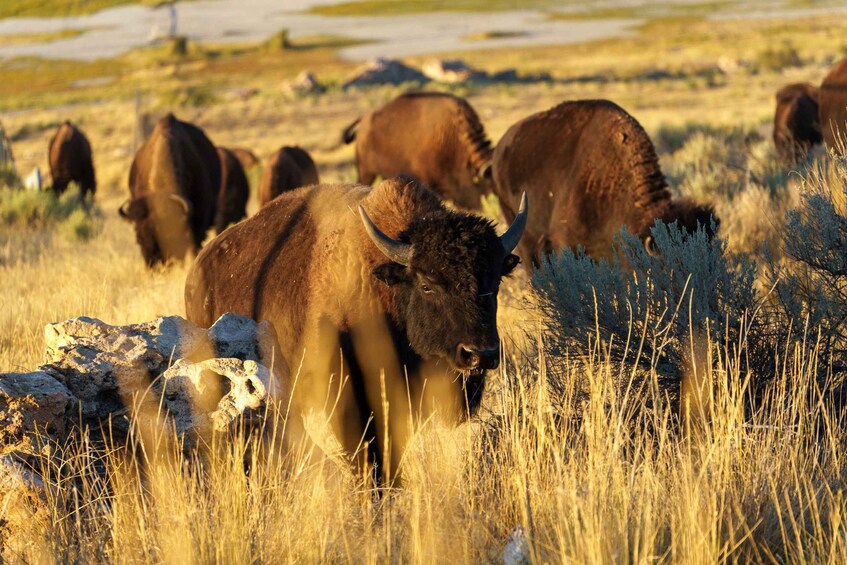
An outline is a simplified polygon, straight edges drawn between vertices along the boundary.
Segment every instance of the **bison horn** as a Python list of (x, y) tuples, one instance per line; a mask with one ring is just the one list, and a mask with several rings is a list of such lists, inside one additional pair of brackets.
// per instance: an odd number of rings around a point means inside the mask
[(130, 199), (125, 200), (120, 206), (118, 210), (120, 216), (124, 218), (129, 218), (129, 208), (131, 201)]
[(391, 260), (404, 266), (408, 266), (410, 261), (411, 245), (394, 240), (385, 234), (371, 221), (363, 207), (360, 205), (359, 210), (365, 229), (373, 243)]
[(511, 253), (517, 246), (523, 234), (527, 221), (527, 210), (528, 200), (525, 190), (522, 195), (520, 206), (518, 213), (510, 226), (504, 234), (500, 238), (501, 243), (506, 253)]
[(190, 206), (187, 200), (181, 196), (176, 194), (170, 194), (170, 198), (176, 201), (181, 204), (184, 209), (186, 214), (190, 214), (191, 210), (190, 211)]

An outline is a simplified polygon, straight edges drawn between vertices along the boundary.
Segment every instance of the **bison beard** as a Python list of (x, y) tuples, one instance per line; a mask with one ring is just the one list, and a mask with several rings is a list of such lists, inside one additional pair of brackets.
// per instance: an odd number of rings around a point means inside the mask
[(378, 479), (389, 479), (397, 474), (402, 452), (414, 425), (436, 411), (451, 421), (460, 421), (477, 412), (484, 389), (486, 371), (499, 365), (499, 337), (496, 326), (497, 298), (501, 277), (514, 270), (518, 258), (510, 253), (522, 233), (526, 214), (519, 215), (508, 232), (499, 238), (490, 223), (482, 218), (446, 209), (434, 193), (410, 179), (395, 178), (373, 188), (349, 185), (318, 185), (283, 194), (251, 218), (222, 233), (200, 253), (186, 281), (186, 311), (190, 320), (207, 326), (228, 310), (273, 322), (280, 339), (282, 356), (291, 367), (303, 367), (286, 384), (297, 412), (325, 411), (338, 438), (359, 463), (373, 465)]

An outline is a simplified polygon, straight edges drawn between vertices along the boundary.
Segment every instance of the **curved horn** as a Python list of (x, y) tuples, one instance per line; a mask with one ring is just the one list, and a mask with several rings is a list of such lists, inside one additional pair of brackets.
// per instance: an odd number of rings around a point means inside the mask
[(131, 199), (126, 199), (120, 206), (118, 210), (120, 216), (124, 218), (129, 218), (129, 213), (128, 209), (131, 202)]
[(182, 205), (184, 209), (186, 214), (189, 215), (191, 211), (190, 205), (186, 199), (179, 195), (175, 194), (170, 194), (169, 197)]
[(361, 204), (358, 208), (366, 231), (373, 242), (389, 259), (404, 266), (408, 266), (410, 259), (411, 249), (411, 245), (397, 241), (384, 234), (370, 219)]
[(517, 246), (523, 234), (527, 221), (527, 210), (528, 200), (525, 190), (522, 195), (520, 206), (518, 213), (510, 226), (504, 234), (500, 238), (501, 243), (506, 253), (511, 253)]

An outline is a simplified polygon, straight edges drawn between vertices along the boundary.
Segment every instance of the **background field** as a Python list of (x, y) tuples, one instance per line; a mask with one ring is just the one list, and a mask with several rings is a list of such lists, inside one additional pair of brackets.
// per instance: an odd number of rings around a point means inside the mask
[[(777, 386), (761, 411), (750, 415), (744, 400), (750, 393), (730, 344), (716, 345), (705, 363), (706, 374), (719, 374), (697, 429), (680, 430), (656, 383), (631, 391), (624, 385), (636, 372), (605, 357), (603, 345), (587, 343), (560, 367), (566, 388), (550, 392), (535, 343), (544, 337), (526, 276), (520, 274), (503, 285), (500, 321), (513, 363), (494, 378), (482, 421), (452, 431), (433, 423), (425, 427), (408, 462), (408, 485), (387, 497), (375, 498), (345, 466), (309, 468), (293, 475), (272, 456), (256, 464), (249, 479), (241, 472), (239, 445), (222, 451), (203, 474), (187, 472), (179, 462), (154, 464), (148, 482), (140, 483), (137, 464), (112, 453), (106, 460), (113, 492), (94, 480), (95, 456), (80, 446), (69, 446), (64, 486), (77, 485), (81, 501), (73, 515), (34, 516), (29, 543), (15, 549), (33, 560), (217, 562), (334, 561), (496, 562), (512, 538), (528, 560), (588, 562), (845, 562), (843, 432), (826, 405), (815, 403), (816, 341), (786, 349), (773, 375)], [(81, 63), (34, 60), (0, 61), (0, 113), (21, 173), (47, 168), (46, 144), (62, 119), (73, 119), (92, 140), (99, 185), (93, 219), (45, 223), (33, 226), (6, 218), (0, 230), (0, 364), (1, 370), (31, 370), (41, 361), (44, 324), (84, 314), (117, 324), (182, 313), (184, 266), (150, 272), (143, 265), (130, 225), (117, 218), (132, 155), (136, 92), (145, 111), (157, 116), (167, 111), (203, 127), (217, 145), (248, 147), (264, 158), (282, 144), (300, 144), (314, 156), (323, 181), (355, 181), (352, 147), (340, 144), (341, 130), (360, 114), (393, 98), (406, 87), (383, 87), (342, 92), (337, 86), (356, 66), (337, 57), (340, 37), (301, 38), (284, 51), (271, 45), (190, 45), (186, 55), (171, 55), (167, 46), (135, 51), (118, 59)], [(515, 67), (523, 74), (549, 73), (553, 80), (526, 84), (471, 84), (448, 87), (474, 105), (494, 142), (518, 119), (566, 100), (608, 97), (641, 121), (656, 143), (673, 191), (715, 204), (730, 250), (760, 254), (762, 240), (778, 240), (786, 209), (798, 203), (803, 177), (776, 162), (770, 137), (775, 91), (786, 82), (819, 82), (847, 47), (847, 22), (832, 17), (714, 22), (695, 17), (666, 17), (649, 22), (633, 37), (568, 46), (449, 54), (492, 73)], [(329, 90), (324, 94), (292, 95), (282, 87), (302, 70), (311, 70)], [(428, 56), (406, 60), (418, 67)]]

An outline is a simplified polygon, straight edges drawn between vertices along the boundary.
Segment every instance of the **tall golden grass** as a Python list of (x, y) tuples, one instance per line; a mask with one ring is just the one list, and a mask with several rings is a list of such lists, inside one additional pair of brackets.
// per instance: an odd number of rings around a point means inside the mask
[[(710, 345), (699, 370), (699, 392), (682, 398), (690, 407), (683, 419), (653, 374), (642, 375), (604, 359), (602, 344), (561, 363), (562, 384), (555, 398), (545, 384), (543, 357), (501, 370), (485, 403), (486, 415), (474, 424), (451, 430), (431, 420), (420, 427), (404, 463), (404, 486), (377, 493), (342, 460), (316, 463), (281, 449), (278, 433), (222, 440), (198, 458), (186, 457), (164, 433), (140, 434), (143, 423), (137, 420), (131, 449), (94, 450), (85, 438), (68, 444), (43, 467), (50, 512), (30, 521), (30, 536), (15, 545), (13, 556), (28, 562), (217, 563), (276, 562), (496, 562), (519, 527), (525, 534), (522, 550), (527, 561), (592, 563), (845, 562), (844, 432), (841, 419), (822, 392), (814, 340), (784, 352), (771, 385), (753, 409), (751, 379), (733, 348)], [(266, 426), (278, 432), (281, 421), (273, 415)]]

